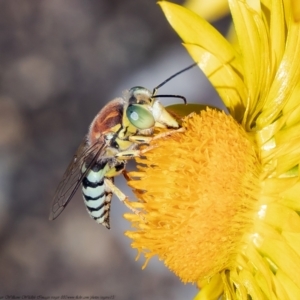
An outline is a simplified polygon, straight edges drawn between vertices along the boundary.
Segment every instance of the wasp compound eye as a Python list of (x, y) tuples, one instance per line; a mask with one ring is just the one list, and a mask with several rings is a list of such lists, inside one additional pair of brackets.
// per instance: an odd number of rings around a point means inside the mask
[(154, 126), (155, 122), (155, 120), (151, 112), (141, 105), (137, 104), (131, 104), (133, 105), (129, 105), (126, 111), (126, 115), (132, 125), (139, 129), (148, 129)]

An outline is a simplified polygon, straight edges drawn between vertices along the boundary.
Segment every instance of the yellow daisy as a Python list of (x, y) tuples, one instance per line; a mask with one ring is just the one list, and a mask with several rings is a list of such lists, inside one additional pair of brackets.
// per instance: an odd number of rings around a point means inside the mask
[(136, 229), (125, 234), (133, 240), (132, 246), (146, 257), (146, 263), (155, 254), (184, 282), (198, 283), (200, 291), (195, 299), (218, 299), (222, 294), (225, 299), (300, 299), (300, 183), (299, 174), (300, 152), (300, 69), (298, 63), (300, 56), (300, 40), (299, 5), (296, 0), (228, 0), (239, 44), (239, 48), (233, 47), (210, 25), (195, 13), (183, 7), (167, 2), (159, 3), (171, 25), (182, 39), (187, 50), (214, 86), (227, 107), (231, 115), (209, 108), (185, 117), (182, 124), (186, 131), (155, 141), (156, 148), (146, 154), (146, 159), (137, 159), (139, 171), (130, 173), (135, 179), (130, 182), (139, 200), (134, 204), (144, 212), (144, 219), (129, 213), (126, 217)]

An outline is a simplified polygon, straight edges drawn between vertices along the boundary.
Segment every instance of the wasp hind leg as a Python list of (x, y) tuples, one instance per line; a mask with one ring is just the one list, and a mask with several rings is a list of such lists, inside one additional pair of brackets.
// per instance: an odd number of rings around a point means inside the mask
[(122, 174), (125, 179), (127, 182), (133, 179), (129, 174), (127, 170), (125, 169), (123, 169)]

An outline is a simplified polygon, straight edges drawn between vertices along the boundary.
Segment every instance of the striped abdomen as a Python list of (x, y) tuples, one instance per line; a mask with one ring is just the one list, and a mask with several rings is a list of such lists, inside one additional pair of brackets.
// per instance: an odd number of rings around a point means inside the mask
[[(91, 217), (98, 223), (103, 225), (109, 229), (110, 227), (109, 219), (111, 198), (112, 198), (112, 191), (105, 185), (105, 174), (109, 168), (107, 159), (96, 163), (94, 165), (90, 170), (87, 175), (82, 182), (82, 188), (84, 200), (87, 210)], [(107, 178), (106, 180), (114, 180), (111, 178)]]

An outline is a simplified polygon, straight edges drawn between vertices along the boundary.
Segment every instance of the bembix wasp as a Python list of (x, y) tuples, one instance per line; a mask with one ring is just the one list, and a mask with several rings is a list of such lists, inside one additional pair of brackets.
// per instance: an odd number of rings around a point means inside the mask
[[(141, 87), (133, 87), (126, 93), (124, 98), (117, 98), (108, 103), (95, 117), (90, 126), (88, 133), (79, 147), (67, 169), (55, 193), (53, 200), (49, 220), (55, 220), (62, 212), (74, 195), (81, 183), (82, 185), (82, 191), (85, 204), (88, 212), (94, 220), (109, 229), (110, 225), (109, 217), (112, 194), (114, 194), (130, 209), (136, 213), (140, 213), (132, 207), (126, 196), (114, 184), (114, 177), (122, 173), (126, 176), (125, 164), (128, 159), (141, 155), (150, 149), (150, 147), (142, 150), (138, 150), (138, 145), (148, 143), (153, 139), (176, 132), (180, 131), (180, 126), (176, 120), (167, 111), (159, 101), (157, 97), (172, 97), (181, 98), (186, 102), (184, 96), (172, 95), (156, 95), (158, 89), (167, 82), (181, 73), (197, 65), (193, 64), (170, 77), (155, 88), (152, 93), (148, 89)], [(171, 129), (154, 136), (153, 134), (156, 127)]]

